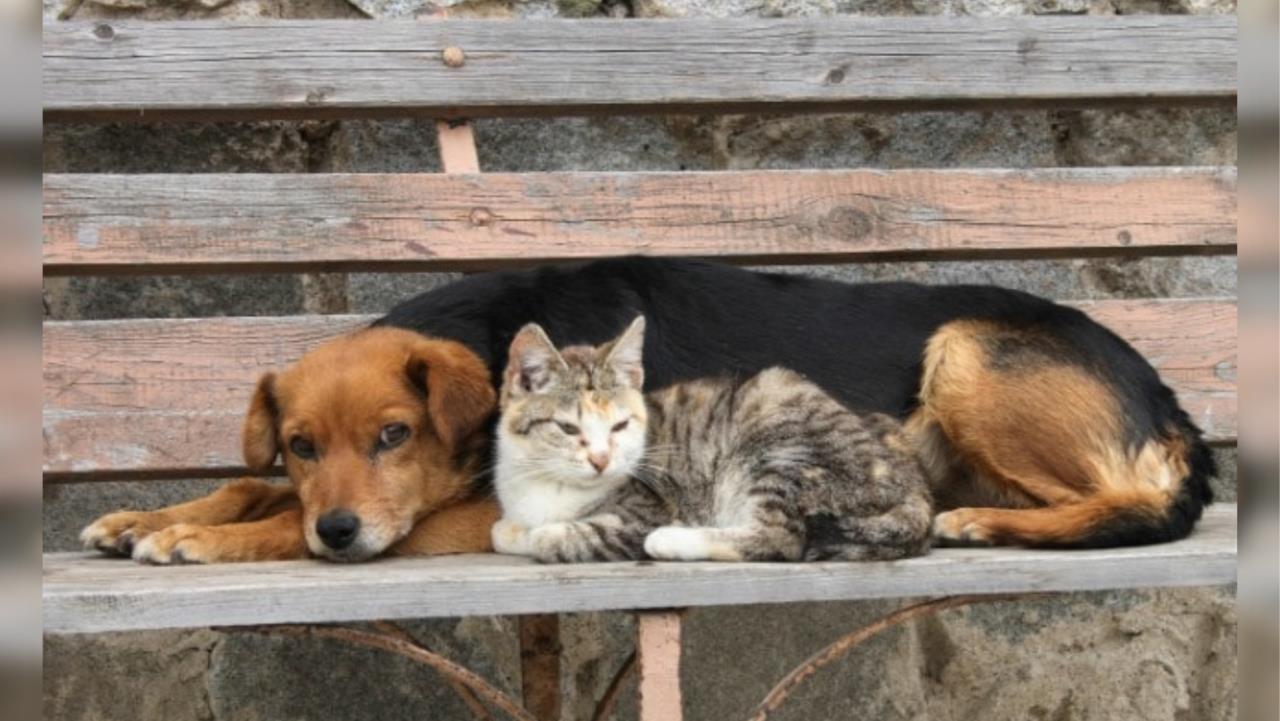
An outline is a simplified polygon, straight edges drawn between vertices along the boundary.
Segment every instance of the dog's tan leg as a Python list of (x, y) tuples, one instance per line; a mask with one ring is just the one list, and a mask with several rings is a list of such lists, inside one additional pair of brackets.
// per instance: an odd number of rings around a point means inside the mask
[(981, 544), (1019, 544), (1039, 546), (1112, 545), (1102, 540), (1117, 526), (1124, 523), (1158, 527), (1166, 514), (1167, 498), (1157, 490), (1132, 489), (1128, 491), (1096, 494), (1074, 503), (1027, 509), (979, 508), (960, 508), (939, 514), (934, 521), (934, 534), (940, 541)]
[(391, 547), (389, 553), (393, 555), (436, 555), (460, 553), (482, 553), (492, 551), (491, 528), (501, 515), (500, 509), (495, 499), (485, 498), (466, 501), (438, 510), (419, 521), (409, 535)]
[(261, 519), (298, 505), (297, 495), (291, 486), (272, 484), (258, 479), (244, 478), (227, 484), (205, 497), (152, 511), (124, 511), (108, 514), (96, 520), (82, 531), (80, 538), (85, 547), (117, 555), (131, 555), (137, 542), (151, 534), (177, 524), (190, 524), (208, 526)]
[(1169, 506), (1187, 472), (1185, 445), (1171, 430), (1167, 439), (1154, 438), (1137, 449), (1127, 438), (1122, 400), (1086, 366), (1061, 360), (1052, 341), (1028, 331), (979, 322), (958, 322), (942, 327), (929, 342), (915, 436), (927, 466), (931, 464), (929, 437), (918, 430), (926, 419), (945, 435), (949, 457), (963, 467), (935, 490), (945, 510), (934, 519), (935, 538), (945, 541), (1043, 546), (1108, 546), (1165, 540)]
[(137, 542), (132, 557), (139, 562), (161, 564), (192, 563), (212, 563), (298, 559), (307, 557), (308, 553), (302, 527), (301, 509), (295, 508), (262, 519), (248, 522), (209, 526), (181, 523), (157, 531)]

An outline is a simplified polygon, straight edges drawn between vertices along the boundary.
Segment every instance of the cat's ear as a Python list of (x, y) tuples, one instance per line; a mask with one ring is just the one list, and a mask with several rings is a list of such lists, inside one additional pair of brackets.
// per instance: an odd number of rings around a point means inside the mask
[(643, 359), (643, 350), (645, 330), (645, 319), (643, 315), (636, 318), (622, 335), (611, 344), (604, 362), (611, 367), (627, 385), (637, 390), (642, 389), (644, 380)]
[(542, 392), (551, 381), (554, 373), (567, 370), (567, 366), (552, 342), (540, 326), (532, 323), (523, 327), (514, 338), (509, 350), (507, 367), (504, 374), (503, 399), (518, 397)]

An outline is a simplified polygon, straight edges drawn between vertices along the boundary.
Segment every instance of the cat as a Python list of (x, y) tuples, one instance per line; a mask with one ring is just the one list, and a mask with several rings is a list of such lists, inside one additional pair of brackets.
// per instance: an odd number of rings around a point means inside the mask
[(575, 346), (558, 350), (538, 324), (523, 326), (512, 342), (501, 389), (494, 484), (504, 514), (491, 532), (497, 552), (532, 556), (544, 562), (641, 560), (794, 561), (894, 559), (927, 551), (933, 510), (924, 472), (902, 436), (899, 422), (883, 414), (859, 415), (845, 408), (800, 374), (775, 366), (746, 379), (711, 379), (685, 382), (643, 395), (642, 349), (646, 322), (641, 315), (620, 337), (599, 347)]

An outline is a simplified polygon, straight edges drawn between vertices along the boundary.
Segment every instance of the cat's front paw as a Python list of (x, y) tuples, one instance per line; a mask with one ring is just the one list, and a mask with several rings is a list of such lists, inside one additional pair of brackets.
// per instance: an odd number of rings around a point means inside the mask
[(675, 526), (663, 526), (649, 533), (644, 542), (644, 549), (647, 555), (654, 559), (660, 560), (687, 561), (708, 560), (711, 556), (705, 533), (700, 529)]
[(491, 532), (491, 538), (494, 550), (499, 553), (513, 555), (530, 555), (529, 529), (521, 524), (506, 518), (501, 518), (493, 526)]

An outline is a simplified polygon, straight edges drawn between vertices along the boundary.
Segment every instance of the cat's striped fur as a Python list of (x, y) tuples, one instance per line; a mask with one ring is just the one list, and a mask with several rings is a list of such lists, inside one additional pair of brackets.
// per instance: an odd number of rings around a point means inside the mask
[(643, 324), (641, 317), (619, 339), (598, 348), (572, 347), (558, 352), (538, 326), (526, 326), (513, 343), (503, 389), (495, 483), (505, 516), (493, 529), (496, 549), (559, 562), (640, 559), (782, 561), (897, 558), (925, 552), (929, 541), (931, 502), (923, 472), (894, 419), (882, 414), (860, 416), (845, 408), (801, 375), (775, 367), (743, 380), (717, 379), (688, 382), (641, 395)]

